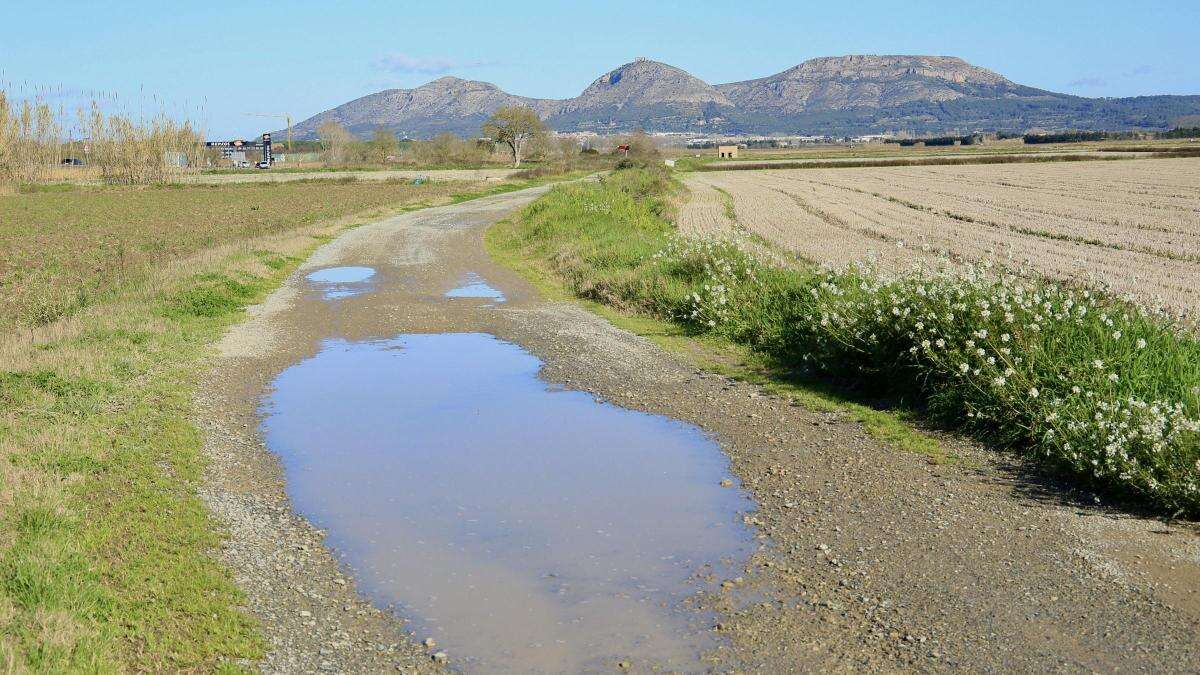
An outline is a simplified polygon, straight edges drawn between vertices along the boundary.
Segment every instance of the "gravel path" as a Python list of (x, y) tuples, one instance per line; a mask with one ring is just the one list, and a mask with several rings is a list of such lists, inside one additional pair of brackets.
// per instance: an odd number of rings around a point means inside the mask
[[(619, 405), (687, 420), (713, 434), (730, 458), (733, 471), (760, 506), (745, 519), (757, 528), (762, 546), (741, 575), (689, 604), (716, 617), (711, 629), (724, 639), (722, 648), (708, 655), (714, 671), (781, 672), (808, 670), (1134, 671), (1183, 672), (1200, 670), (1200, 538), (1193, 525), (1167, 524), (1109, 510), (1004, 456), (946, 437), (962, 462), (944, 466), (882, 445), (841, 414), (816, 413), (747, 385), (699, 370), (572, 304), (542, 301), (525, 281), (488, 260), (480, 241), (483, 228), (545, 191), (540, 188), (402, 215), (349, 231), (320, 250), (224, 341), (201, 401), (212, 464), (206, 500), (230, 532), (222, 555), (247, 593), (248, 609), (262, 619), (272, 652), (259, 666), (269, 672), (427, 670), (441, 667), (396, 614), (378, 610), (359, 597), (317, 531), (289, 508), (280, 466), (256, 435), (258, 402), (276, 373), (317, 351), (325, 336), (361, 340), (412, 332), (481, 331), (519, 344), (543, 360), (542, 379), (593, 393)], [(329, 304), (306, 290), (303, 274), (326, 265), (372, 265), (381, 278), (373, 292)], [(468, 272), (477, 272), (509, 298), (496, 309), (442, 298)], [(614, 663), (638, 672), (655, 668), (632, 652)], [(438, 645), (455, 665), (454, 645)]]

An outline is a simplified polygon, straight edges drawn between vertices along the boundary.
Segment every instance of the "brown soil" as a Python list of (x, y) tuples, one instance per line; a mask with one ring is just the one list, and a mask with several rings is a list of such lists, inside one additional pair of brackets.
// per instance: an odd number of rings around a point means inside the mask
[[(261, 618), (272, 649), (261, 668), (274, 672), (418, 670), (439, 667), (396, 615), (373, 608), (358, 596), (317, 531), (290, 510), (278, 461), (257, 438), (257, 406), (266, 387), (282, 369), (317, 352), (321, 338), (370, 339), (414, 332), (481, 331), (520, 345), (544, 361), (542, 379), (591, 392), (618, 405), (687, 420), (712, 433), (732, 460), (732, 469), (760, 506), (748, 517), (763, 543), (742, 576), (689, 603), (699, 611), (716, 612), (712, 628), (725, 640), (709, 657), (714, 671), (791, 672), (803, 670), (1193, 671), (1200, 667), (1200, 538), (1190, 525), (1169, 525), (1104, 508), (1002, 455), (947, 437), (964, 462), (945, 466), (883, 446), (839, 413), (816, 413), (746, 384), (708, 373), (570, 303), (544, 301), (521, 277), (489, 260), (480, 241), (486, 226), (539, 195), (543, 188), (410, 213), (349, 231), (317, 252), (281, 289), (224, 340), (202, 400), (212, 466), (207, 499), (231, 535), (223, 555), (247, 593), (249, 610)], [(334, 264), (373, 266), (381, 279), (371, 293), (329, 304), (305, 289), (304, 273)], [(509, 298), (499, 307), (441, 297), (467, 272), (479, 273)], [(636, 672), (655, 669), (632, 652), (621, 664)], [(454, 666), (454, 645), (439, 645)]]

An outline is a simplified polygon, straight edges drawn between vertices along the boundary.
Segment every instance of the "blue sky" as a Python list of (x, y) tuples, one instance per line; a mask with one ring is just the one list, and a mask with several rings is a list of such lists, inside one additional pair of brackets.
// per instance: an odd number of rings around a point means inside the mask
[(445, 74), (493, 82), (512, 93), (545, 97), (572, 97), (605, 71), (641, 55), (673, 64), (713, 84), (773, 74), (812, 57), (860, 53), (915, 53), (956, 55), (1027, 85), (1088, 96), (1121, 96), (1165, 93), (1200, 94), (1200, 2), (968, 2), (703, 2), (531, 2), (307, 2), (97, 2), (0, 0), (0, 83), (17, 96), (36, 90), (70, 105), (92, 91), (115, 93), (118, 107), (133, 112), (184, 112), (217, 137), (251, 135), (280, 125), (244, 113), (291, 113), (296, 121), (351, 99), (387, 87), (413, 87)]

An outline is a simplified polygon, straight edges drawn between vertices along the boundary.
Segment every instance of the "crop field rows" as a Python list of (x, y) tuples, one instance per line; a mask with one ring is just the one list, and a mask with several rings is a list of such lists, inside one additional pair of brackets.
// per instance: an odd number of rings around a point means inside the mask
[(720, 203), (730, 204), (737, 225), (812, 261), (839, 266), (869, 258), (892, 270), (920, 261), (938, 265), (939, 260), (992, 261), (1028, 267), (1055, 278), (1086, 280), (1193, 314), (1200, 306), (1200, 159), (1155, 159), (1118, 162), (718, 172), (692, 174), (686, 181), (694, 196), (681, 208), (680, 225), (685, 231), (704, 233), (733, 225)]

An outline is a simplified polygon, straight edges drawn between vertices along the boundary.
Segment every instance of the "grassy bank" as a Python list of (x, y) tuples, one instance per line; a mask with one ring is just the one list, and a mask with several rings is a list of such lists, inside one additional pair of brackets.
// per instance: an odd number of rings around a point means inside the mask
[(525, 210), (520, 218), (489, 233), (492, 250), (535, 264), (559, 278), (575, 295), (632, 313), (670, 321), (692, 333), (740, 344), (802, 382), (835, 382), (864, 396), (885, 398), (942, 425), (964, 429), (1000, 446), (1019, 451), (1083, 482), (1171, 513), (1200, 514), (1200, 345), (1162, 313), (1093, 291), (991, 270), (946, 273), (924, 270), (890, 278), (865, 267), (829, 272), (766, 264), (738, 240), (695, 240), (676, 237), (670, 218), (671, 193), (679, 188), (666, 174), (642, 170), (620, 171), (602, 183), (561, 186)]
[(238, 608), (241, 597), (225, 570), (211, 556), (220, 538), (196, 492), (205, 465), (200, 434), (191, 421), (193, 391), (210, 344), (239, 316), (241, 308), (262, 298), (317, 244), (343, 228), (387, 213), (511, 188), (470, 184), (396, 185), (314, 182), (266, 186), (69, 189), (0, 196), (0, 260), (5, 297), (0, 334), (0, 670), (24, 672), (216, 670), (239, 658), (255, 659), (264, 650), (253, 623)]
[(21, 193), (0, 198), (0, 333), (15, 325), (25, 329), (46, 325), (68, 316), (105, 297), (110, 290), (138, 276), (143, 270), (222, 244), (286, 231), (349, 214), (382, 216), (396, 210), (520, 188), (532, 182), (482, 183), (436, 181), (415, 187), (404, 181), (372, 183), (349, 181), (238, 184), (218, 186), (175, 186), (138, 189), (60, 185), (28, 188)]

